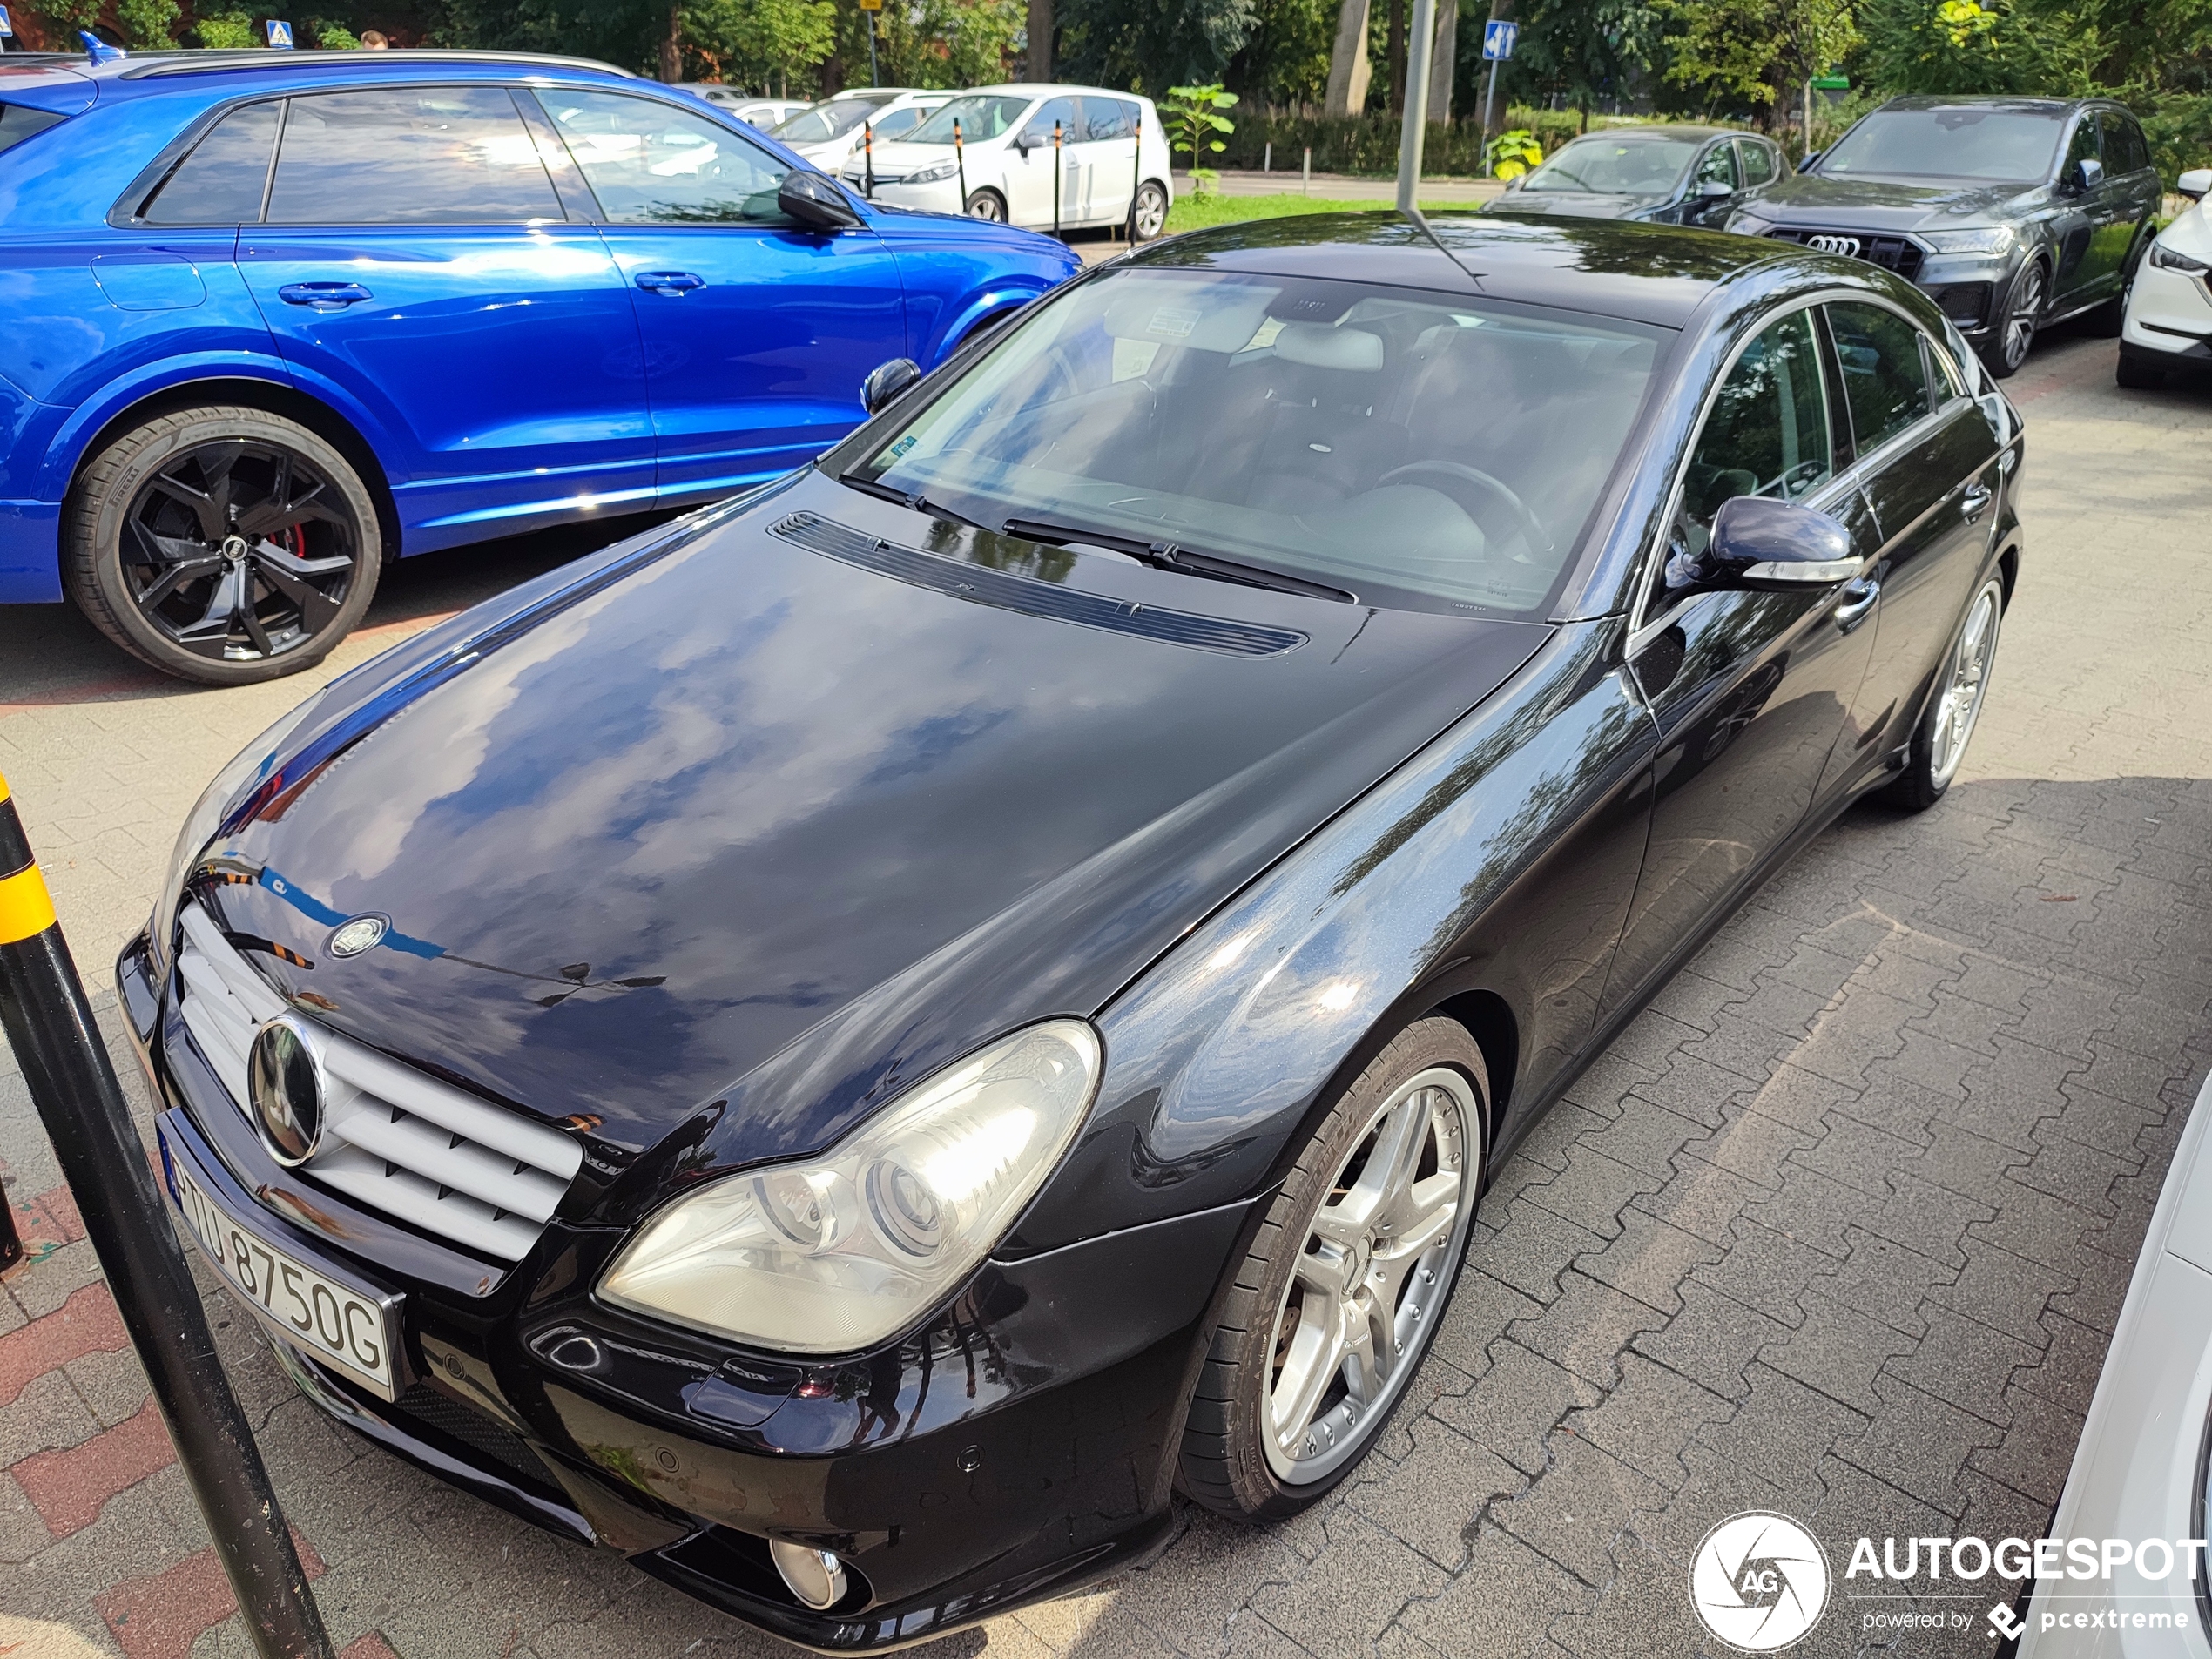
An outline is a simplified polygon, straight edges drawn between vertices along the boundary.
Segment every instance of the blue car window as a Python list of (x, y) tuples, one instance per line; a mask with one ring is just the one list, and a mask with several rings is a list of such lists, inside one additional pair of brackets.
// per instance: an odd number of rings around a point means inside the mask
[(495, 226), (563, 221), (565, 217), (532, 138), (505, 88), (448, 86), (327, 93), (291, 99), (271, 190), (266, 222), (274, 225), (462, 224)]
[(537, 98), (561, 132), (609, 221), (617, 224), (786, 223), (778, 204), (778, 190), (789, 169), (735, 132), (650, 99), (556, 87), (537, 89)]
[(234, 110), (206, 133), (163, 183), (138, 216), (147, 224), (165, 226), (246, 225), (260, 220), (282, 107), (280, 101), (268, 100)]

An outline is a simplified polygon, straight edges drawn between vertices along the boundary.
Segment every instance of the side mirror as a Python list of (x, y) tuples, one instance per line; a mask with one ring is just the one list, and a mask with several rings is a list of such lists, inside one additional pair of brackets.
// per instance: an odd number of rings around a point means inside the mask
[(1811, 151), (1805, 153), (1797, 163), (1796, 171), (1801, 173), (1813, 172), (1824, 152)]
[(2097, 187), (2104, 179), (2104, 168), (2101, 161), (2092, 158), (2084, 158), (2074, 162), (2068, 170), (2067, 181), (2072, 190), (2078, 192), (2086, 192)]
[(2201, 200), (2209, 193), (2212, 193), (2212, 169), (2199, 168), (2183, 172), (2178, 177), (2175, 185), (2176, 192), (2193, 200)]
[(1736, 193), (1734, 188), (1723, 181), (1717, 179), (1703, 179), (1698, 182), (1694, 194), (1702, 200), (1711, 201), (1727, 198)]
[(826, 232), (855, 226), (862, 222), (860, 215), (840, 190), (828, 179), (817, 172), (796, 169), (785, 176), (778, 192), (778, 206), (783, 213), (808, 229)]
[(1684, 575), (1694, 586), (1778, 590), (1827, 585), (1858, 576), (1862, 561), (1852, 554), (1849, 534), (1838, 523), (1824, 515), (1794, 503), (1763, 496), (1738, 496), (1723, 502), (1716, 515), (1707, 550)]
[(888, 361), (880, 365), (865, 378), (860, 388), (861, 401), (866, 412), (872, 415), (879, 412), (919, 381), (922, 372), (913, 360), (902, 357)]

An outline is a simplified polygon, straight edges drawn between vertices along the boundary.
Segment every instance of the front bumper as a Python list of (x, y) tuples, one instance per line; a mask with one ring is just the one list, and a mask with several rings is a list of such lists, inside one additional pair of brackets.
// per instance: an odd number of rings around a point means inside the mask
[[(553, 1531), (620, 1551), (657, 1577), (783, 1638), (828, 1653), (877, 1649), (913, 1642), (1116, 1571), (1163, 1542), (1183, 1420), (1221, 1271), (1245, 1227), (1250, 1204), (1231, 1205), (985, 1267), (937, 1321), (890, 1350), (843, 1361), (792, 1366), (601, 1309), (588, 1291), (624, 1233), (554, 1222), (530, 1256), (505, 1272), (318, 1190), (313, 1205), (265, 1153), (155, 982), (143, 935), (118, 961), (118, 988), (132, 1034), (165, 1109), (162, 1130), (200, 1165), (211, 1197), (247, 1216), (287, 1252), (369, 1275), (406, 1296), (401, 1389), (388, 1404), (280, 1342), (280, 1358), (306, 1393), (339, 1420), (424, 1469)], [(809, 1611), (786, 1589), (767, 1554), (771, 1535), (837, 1552), (848, 1569), (848, 1595), (826, 1614)]]
[(2156, 266), (2146, 259), (2139, 268), (2123, 325), (2121, 351), (2126, 354), (2164, 363), (2182, 361), (2212, 362), (2212, 289), (2202, 278)]

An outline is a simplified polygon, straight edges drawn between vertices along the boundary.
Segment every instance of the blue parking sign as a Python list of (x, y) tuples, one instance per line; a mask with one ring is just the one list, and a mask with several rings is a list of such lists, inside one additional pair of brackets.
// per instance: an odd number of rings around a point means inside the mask
[(294, 45), (291, 26), (288, 22), (271, 18), (266, 23), (269, 46), (274, 49), (292, 49)]
[(1482, 57), (1487, 60), (1507, 59), (1513, 57), (1518, 31), (1518, 24), (1507, 20), (1490, 20), (1485, 24)]

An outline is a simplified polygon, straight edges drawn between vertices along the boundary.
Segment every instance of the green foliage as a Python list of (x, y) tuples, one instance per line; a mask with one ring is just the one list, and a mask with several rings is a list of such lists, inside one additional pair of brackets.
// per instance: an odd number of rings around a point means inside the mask
[(1704, 94), (1713, 105), (1736, 98), (1768, 108), (1795, 106), (1805, 82), (1845, 59), (1860, 41), (1849, 0), (1654, 0), (1655, 8), (1668, 24), (1669, 61), (1665, 78), (1676, 85)]
[(360, 50), (360, 38), (354, 31), (340, 24), (318, 17), (310, 17), (306, 24), (307, 33), (317, 47), (325, 50)]
[(682, 8), (682, 37), (687, 57), (698, 60), (713, 78), (736, 86), (769, 88), (804, 75), (831, 55), (835, 44), (835, 8), (831, 0), (694, 0)]
[(180, 11), (177, 0), (115, 0), (114, 16), (129, 47), (141, 49), (172, 46)]
[(1485, 146), (1483, 158), (1486, 171), (1495, 179), (1508, 180), (1521, 177), (1542, 161), (1545, 153), (1528, 128), (1516, 128), (1502, 132)]
[[(1514, 10), (1521, 25), (1514, 57), (1501, 65), (1501, 96), (1514, 93), (1548, 101), (1556, 95), (1575, 111), (1592, 108), (1604, 99), (1647, 91), (1665, 53), (1663, 20), (1650, 0), (1527, 0)], [(1460, 37), (1462, 79), (1458, 113), (1478, 112), (1486, 64), (1480, 57), (1480, 20), (1473, 15), (1463, 20)]]
[[(907, 3), (886, 5), (877, 46), (884, 84), (930, 88), (960, 88), (1008, 79), (1008, 61), (1020, 40), (1027, 17), (1022, 0), (907, 0)], [(866, 63), (866, 36), (859, 35), (855, 63)]]
[[(1235, 124), (1218, 111), (1238, 104), (1238, 98), (1217, 83), (1201, 86), (1176, 86), (1170, 89), (1159, 106), (1174, 152), (1189, 155), (1194, 168), (1206, 155), (1224, 153), (1227, 146), (1218, 135), (1234, 132)], [(1205, 193), (1205, 185), (1197, 185), (1200, 195)]]
[(1228, 64), (1254, 33), (1264, 0), (1058, 0), (1055, 76), (1067, 80), (1122, 87), (1157, 97), (1164, 86), (1221, 81)]
[(192, 31), (192, 44), (210, 49), (237, 50), (265, 46), (266, 37), (249, 14), (239, 10), (200, 12), (196, 14)]
[[(1282, 115), (1246, 115), (1227, 141), (1224, 166), (1258, 170), (1271, 145), (1272, 165), (1277, 172), (1298, 173), (1302, 150), (1312, 147), (1315, 172), (1389, 176), (1396, 172), (1403, 125), (1398, 118), (1379, 111), (1355, 118), (1303, 118)], [(1458, 123), (1433, 125), (1425, 140), (1424, 172), (1445, 176), (1486, 177), (1477, 112), (1463, 109)], [(1518, 107), (1501, 111), (1507, 125), (1528, 131), (1546, 154), (1576, 136), (1582, 125), (1579, 112)], [(1607, 117), (1591, 120), (1592, 130), (1621, 124)]]
[(1252, 29), (1221, 75), (1224, 84), (1247, 99), (1264, 105), (1290, 105), (1323, 102), (1339, 11), (1338, 0), (1256, 0)]
[(73, 52), (79, 48), (78, 35), (80, 30), (93, 30), (102, 9), (100, 0), (42, 0), (42, 3), (24, 8), (44, 24), (50, 49)]
[(1859, 21), (1865, 45), (1858, 61), (1863, 76), (1887, 91), (1945, 94), (2015, 93), (2046, 90), (2058, 74), (2047, 18), (2016, 5), (2002, 8), (1995, 0), (1863, 0)]

